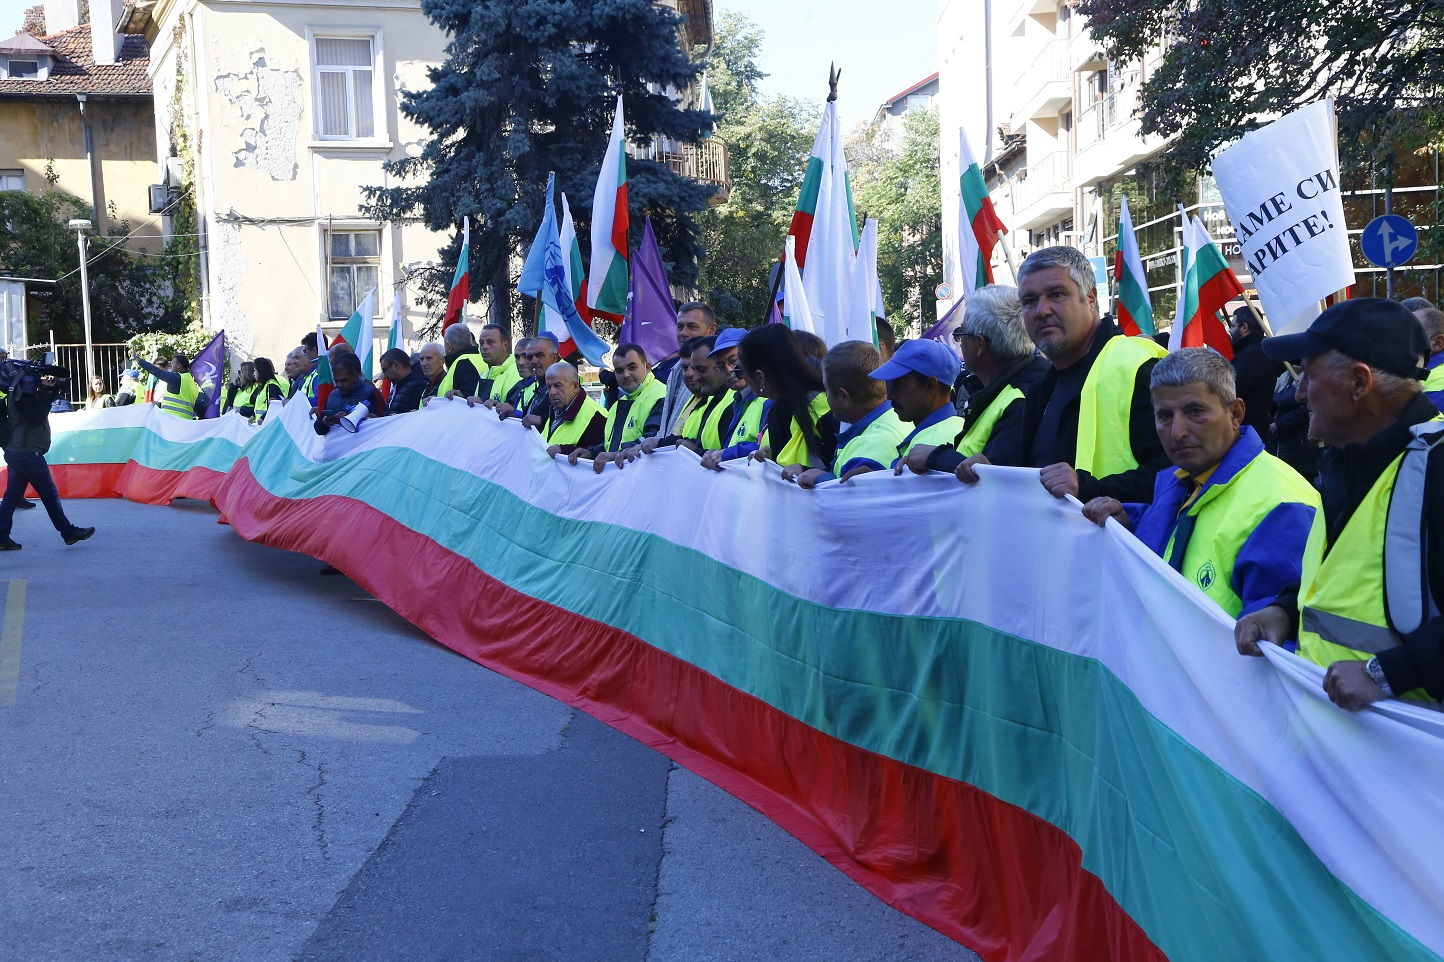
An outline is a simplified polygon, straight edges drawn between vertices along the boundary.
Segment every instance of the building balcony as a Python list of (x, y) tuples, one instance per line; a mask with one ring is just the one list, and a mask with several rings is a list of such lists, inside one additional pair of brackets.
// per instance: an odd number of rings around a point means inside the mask
[(1015, 37), (1025, 37), (1027, 21), (1033, 17), (1055, 17), (1058, 6), (1058, 0), (1017, 0), (1008, 12), (1006, 34)]
[(1089, 29), (1085, 27), (1072, 37), (1069, 46), (1071, 70), (1075, 73), (1104, 69), (1108, 62), (1099, 44)]
[(1073, 162), (1073, 175), (1076, 186), (1091, 186), (1129, 169), (1155, 152), (1164, 143), (1161, 138), (1141, 136), (1135, 112), (1138, 105), (1138, 86), (1134, 84), (1115, 90), (1079, 114), (1075, 123), (1076, 152)]
[(1040, 53), (1020, 74), (1014, 85), (1021, 107), (1016, 116), (1024, 121), (1055, 117), (1072, 103), (1072, 69), (1066, 40), (1053, 40), (1046, 44)]
[(649, 160), (664, 164), (676, 174), (718, 188), (708, 202), (714, 206), (726, 203), (730, 195), (730, 171), (728, 144), (714, 136), (698, 144), (685, 143), (662, 137), (655, 137), (647, 145), (640, 147), (629, 142), (627, 146), (627, 154), (634, 159)]
[(1034, 229), (1050, 225), (1066, 214), (1072, 213), (1074, 205), (1069, 158), (1066, 151), (1057, 151), (1037, 159), (1030, 158), (1025, 174), (1013, 182), (1014, 218), (1013, 230)]

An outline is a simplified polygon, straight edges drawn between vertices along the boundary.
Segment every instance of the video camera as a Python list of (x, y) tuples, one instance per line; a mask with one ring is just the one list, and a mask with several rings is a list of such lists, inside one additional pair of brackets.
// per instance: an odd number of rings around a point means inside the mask
[(26, 421), (40, 422), (50, 411), (51, 405), (57, 398), (68, 397), (71, 385), (71, 373), (67, 368), (20, 359), (11, 358), (0, 363), (0, 389), (7, 395), (6, 403), (17, 410)]

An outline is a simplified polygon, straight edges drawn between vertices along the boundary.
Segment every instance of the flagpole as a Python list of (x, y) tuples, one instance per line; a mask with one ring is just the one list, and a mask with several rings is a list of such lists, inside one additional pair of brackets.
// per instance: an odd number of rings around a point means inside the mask
[(1003, 247), (1006, 259), (1013, 277), (1015, 286), (1018, 279), (1018, 273), (1014, 255), (1003, 231), (999, 230), (996, 235)]

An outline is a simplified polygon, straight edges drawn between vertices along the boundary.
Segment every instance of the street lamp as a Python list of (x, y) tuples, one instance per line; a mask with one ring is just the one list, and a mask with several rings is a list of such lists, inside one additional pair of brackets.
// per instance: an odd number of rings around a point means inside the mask
[(93, 223), (87, 219), (73, 219), (68, 222), (68, 227), (77, 232), (77, 237), (82, 287), (82, 297), (87, 390), (93, 380), (95, 372), (92, 337), (92, 328), (88, 281), (87, 249), (88, 235)]

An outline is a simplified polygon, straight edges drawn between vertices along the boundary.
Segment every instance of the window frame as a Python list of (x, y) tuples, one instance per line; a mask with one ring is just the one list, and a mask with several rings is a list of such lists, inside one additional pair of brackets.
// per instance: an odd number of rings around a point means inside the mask
[[(387, 232), (382, 225), (372, 222), (353, 222), (335, 222), (321, 225), (322, 261), (322, 324), (340, 328), (351, 315), (354, 307), (339, 315), (333, 314), (331, 299), (331, 272), (339, 267), (350, 267), (352, 288), (357, 297), (366, 293), (356, 287), (355, 267), (375, 266), (377, 295), (373, 304), (373, 319), (381, 319), (385, 310), (382, 293), (385, 288), (388, 272), (384, 270), (387, 259)], [(374, 234), (377, 240), (375, 256), (337, 258), (333, 253), (333, 237), (353, 234)]]
[[(27, 80), (35, 80), (42, 81), (47, 79), (48, 65), (46, 58), (40, 55), (8, 54), (3, 56), (4, 64), (4, 79)], [(22, 76), (15, 76), (14, 67), (15, 63), (33, 64), (35, 68), (35, 73)]]
[[(18, 169), (10, 168), (5, 169), (0, 169), (0, 191), (14, 190), (23, 192), (25, 189), (25, 172), (23, 168)], [(4, 186), (4, 181), (9, 178), (14, 178), (18, 179), (18, 186), (10, 187)]]
[[(370, 146), (390, 143), (389, 124), (389, 105), (385, 100), (385, 85), (383, 81), (384, 51), (381, 27), (306, 26), (311, 83), (310, 98), (313, 117), (312, 134), (316, 141), (328, 146), (352, 144)], [(363, 136), (358, 134), (355, 112), (355, 84), (353, 72), (360, 67), (323, 67), (318, 61), (317, 40), (368, 40), (371, 45), (371, 108), (372, 134)], [(347, 78), (348, 111), (350, 131), (345, 135), (323, 133), (323, 116), (320, 93), (320, 78), (322, 73), (343, 73)]]

